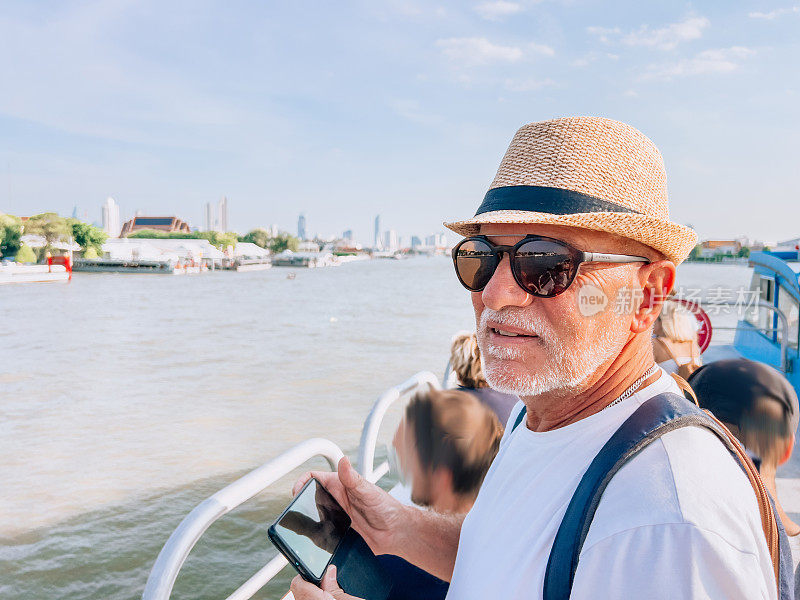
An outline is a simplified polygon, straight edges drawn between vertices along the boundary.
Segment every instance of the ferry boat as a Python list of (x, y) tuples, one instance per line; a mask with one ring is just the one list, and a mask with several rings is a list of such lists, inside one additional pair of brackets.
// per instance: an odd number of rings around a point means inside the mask
[(141, 273), (170, 274), (175, 274), (177, 265), (176, 261), (168, 260), (129, 260), (109, 258), (99, 258), (97, 259), (75, 259), (74, 271), (79, 272), (92, 272)]
[(30, 265), (13, 262), (0, 262), (0, 284), (23, 283), (69, 282), (72, 275), (72, 264), (68, 256), (48, 257), (47, 263)]
[(184, 260), (150, 260), (101, 258), (95, 259), (81, 259), (75, 259), (73, 270), (77, 272), (102, 273), (112, 272), (119, 273), (146, 273), (168, 275), (198, 274), (209, 270), (207, 264)]
[(272, 258), (272, 265), (282, 267), (309, 268), (313, 268), (333, 266), (339, 266), (340, 263), (337, 257), (328, 252), (294, 252), (287, 250)]
[[(703, 355), (705, 363), (732, 357), (742, 357), (768, 364), (780, 370), (800, 394), (800, 364), (798, 358), (800, 287), (799, 281), (800, 263), (795, 252), (794, 257), (768, 252), (754, 252), (748, 262), (754, 269), (749, 291), (748, 313), (736, 324), (733, 344), (708, 344)], [(171, 535), (158, 556), (149, 576), (143, 595), (143, 600), (169, 600), (176, 579), (187, 556), (209, 526), (238, 506), (249, 500), (294, 470), (315, 457), (324, 457), (333, 470), (344, 455), (339, 447), (327, 439), (314, 438), (304, 441), (222, 489), (194, 508)], [(439, 390), (444, 386), (434, 373), (424, 371), (385, 391), (374, 404), (363, 425), (356, 466), (360, 473), (369, 481), (378, 483), (389, 474), (390, 466), (386, 460), (375, 463), (376, 453), (381, 425), (391, 406), (408, 399), (418, 391), (429, 386)], [(785, 510), (790, 513), (800, 511), (800, 453), (795, 453), (789, 462), (778, 470), (778, 488)], [(245, 600), (251, 598), (284, 568), (289, 565), (280, 553), (254, 574), (230, 595), (226, 600)], [(741, 303), (738, 298), (702, 301), (700, 308), (727, 306), (737, 309)], [(707, 328), (704, 334), (710, 337), (713, 331), (710, 319), (703, 317)], [(447, 387), (451, 380), (446, 370), (442, 380)], [(790, 493), (786, 495), (795, 505), (783, 501), (784, 489)], [(289, 592), (283, 600), (292, 598)], [(717, 326), (718, 331), (729, 327)]]

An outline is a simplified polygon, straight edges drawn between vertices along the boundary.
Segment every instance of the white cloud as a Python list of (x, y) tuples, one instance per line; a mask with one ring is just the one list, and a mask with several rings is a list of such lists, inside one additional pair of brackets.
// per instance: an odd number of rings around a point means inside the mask
[(433, 125), (441, 123), (441, 117), (437, 115), (427, 113), (422, 110), (418, 101), (414, 100), (398, 99), (389, 103), (395, 113), (408, 121), (424, 125)]
[(470, 38), (450, 38), (437, 40), (436, 45), (448, 59), (466, 66), (473, 66), (484, 65), (497, 62), (517, 62), (523, 58), (525, 52), (519, 47), (494, 44), (482, 37), (472, 37)]
[(419, 19), (423, 19), (431, 17), (438, 18), (442, 18), (446, 16), (447, 12), (445, 8), (441, 6), (434, 6), (424, 2), (423, 3), (415, 2), (394, 0), (383, 6), (386, 11), (406, 18)]
[(548, 78), (543, 80), (529, 79), (525, 79), (521, 80), (517, 79), (506, 79), (504, 83), (505, 89), (512, 92), (526, 92), (535, 91), (547, 87), (555, 85), (554, 81)]
[(668, 80), (678, 77), (711, 74), (723, 74), (735, 71), (741, 66), (741, 61), (756, 53), (751, 49), (739, 46), (734, 47), (708, 50), (699, 53), (693, 57), (681, 60), (671, 64), (651, 65), (648, 70), (643, 76), (644, 79), (659, 79)]
[(778, 17), (788, 14), (796, 13), (800, 13), (800, 6), (792, 6), (773, 10), (769, 12), (751, 12), (747, 15), (751, 18), (758, 19), (773, 20)]
[(597, 37), (601, 43), (610, 43), (612, 37), (615, 37), (621, 33), (621, 29), (617, 27), (610, 28), (595, 26), (590, 26), (586, 28), (588, 33)]
[(532, 43), (527, 44), (527, 49), (532, 53), (540, 54), (546, 56), (555, 56), (555, 50), (551, 47), (544, 44)]
[(611, 53), (603, 53), (595, 51), (592, 51), (578, 58), (573, 60), (570, 64), (575, 67), (585, 67), (604, 58), (610, 60), (619, 60), (619, 55)]
[(504, 0), (494, 0), (477, 5), (474, 9), (482, 18), (492, 21), (499, 21), (504, 18), (521, 12), (523, 8), (521, 4)]
[(629, 46), (652, 47), (664, 50), (672, 50), (680, 43), (701, 38), (704, 30), (708, 27), (709, 21), (706, 17), (690, 16), (680, 22), (671, 24), (658, 28), (652, 28), (647, 25), (642, 25), (639, 29), (625, 34), (618, 28), (588, 27), (587, 31), (591, 34), (597, 36), (602, 43), (620, 42)]

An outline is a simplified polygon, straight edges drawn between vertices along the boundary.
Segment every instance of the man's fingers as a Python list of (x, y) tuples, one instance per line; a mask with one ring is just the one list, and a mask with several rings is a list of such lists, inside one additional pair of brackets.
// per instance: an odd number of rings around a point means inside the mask
[(336, 577), (336, 569), (335, 565), (330, 565), (327, 570), (321, 582), (321, 589), (332, 593), (340, 590)]
[(313, 472), (306, 472), (300, 477), (294, 485), (292, 489), (292, 495), (296, 496), (307, 482), (313, 477)]
[[(335, 487), (340, 486), (339, 479), (336, 472), (324, 471), (312, 471), (306, 473), (297, 480), (293, 487), (293, 495), (297, 495), (305, 484), (313, 477), (319, 481), (326, 489), (329, 492), (336, 497)], [(341, 501), (338, 497), (337, 500)]]
[(301, 576), (297, 575), (292, 581), (290, 586), (290, 590), (296, 600), (330, 600), (332, 596), (318, 587), (304, 580)]
[(338, 467), (338, 475), (341, 482), (347, 490), (356, 492), (363, 491), (363, 485), (367, 482), (354, 468), (347, 457), (343, 457), (339, 462)]
[[(337, 573), (335, 565), (330, 565), (325, 574), (321, 582), (321, 589), (328, 593), (333, 600), (362, 600), (344, 592), (339, 586), (336, 577)], [(327, 594), (325, 597), (328, 598)]]

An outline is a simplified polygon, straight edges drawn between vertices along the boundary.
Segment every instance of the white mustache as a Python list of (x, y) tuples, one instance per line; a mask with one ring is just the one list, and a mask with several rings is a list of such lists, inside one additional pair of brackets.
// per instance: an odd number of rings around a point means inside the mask
[(481, 315), (480, 324), (480, 330), (484, 335), (488, 332), (490, 320), (499, 325), (508, 325), (519, 329), (523, 331), (528, 335), (537, 336), (547, 343), (553, 337), (552, 330), (549, 323), (545, 320), (537, 316), (513, 309), (505, 309), (498, 311), (485, 307)]

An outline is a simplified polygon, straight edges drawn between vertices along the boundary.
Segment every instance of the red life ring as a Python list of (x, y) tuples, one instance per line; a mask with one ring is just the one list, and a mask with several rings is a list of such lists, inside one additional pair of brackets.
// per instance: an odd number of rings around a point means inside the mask
[(711, 321), (707, 313), (701, 307), (698, 303), (686, 299), (676, 298), (671, 298), (667, 301), (672, 301), (680, 304), (689, 310), (695, 317), (698, 322), (699, 326), (697, 333), (700, 352), (702, 353), (707, 349), (710, 344), (713, 333)]

